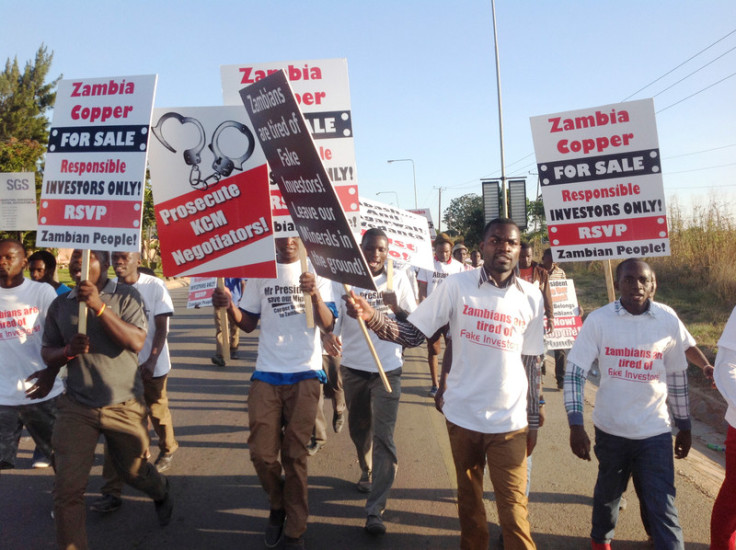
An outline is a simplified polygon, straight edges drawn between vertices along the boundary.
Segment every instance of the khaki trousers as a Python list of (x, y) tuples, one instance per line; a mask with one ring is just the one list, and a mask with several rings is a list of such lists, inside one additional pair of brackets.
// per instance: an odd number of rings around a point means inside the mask
[(166, 495), (166, 480), (144, 457), (149, 445), (149, 438), (145, 422), (146, 409), (142, 399), (132, 399), (122, 403), (100, 408), (83, 407), (65, 394), (58, 401), (58, 413), (52, 438), (52, 443), (55, 455), (56, 473), (54, 493), (54, 508), (58, 548), (66, 550), (84, 550), (88, 549), (85, 522), (86, 514), (84, 495), (94, 458), (94, 451), (101, 433), (105, 436), (113, 464), (126, 483), (143, 492), (155, 500), (162, 500)]
[[(171, 454), (179, 448), (174, 436), (173, 422), (168, 405), (167, 386), (168, 374), (148, 380), (143, 380), (144, 398), (154, 430), (158, 436), (158, 444), (161, 454)], [(107, 444), (105, 444), (105, 459), (103, 467), (103, 476), (105, 483), (101, 489), (103, 495), (109, 494), (120, 497), (122, 492), (123, 480), (118, 474), (110, 458)]]
[(483, 472), (486, 461), (494, 491), (505, 550), (532, 550), (536, 547), (531, 537), (527, 511), (527, 499), (525, 492), (527, 474), (526, 453), (527, 429), (507, 433), (486, 434), (466, 429), (447, 421), (448, 432), (456, 470), (458, 490), (458, 512), (461, 528), (461, 538), (460, 549), (465, 550), (487, 550), (489, 545), (489, 534), (483, 499)]
[(273, 385), (257, 380), (252, 382), (248, 398), (248, 406), (250, 435), (248, 441), (251, 459), (263, 488), (269, 496), (270, 510), (285, 510), (287, 519), (284, 534), (289, 537), (299, 538), (306, 531), (308, 512), (307, 447), (313, 431), (321, 387), (318, 379), (307, 379), (291, 385)]

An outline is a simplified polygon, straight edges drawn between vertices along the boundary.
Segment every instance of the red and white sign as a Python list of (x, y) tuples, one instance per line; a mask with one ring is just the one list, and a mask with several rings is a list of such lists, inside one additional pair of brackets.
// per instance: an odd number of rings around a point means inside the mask
[(21, 173), (0, 173), (0, 229), (4, 231), (16, 231), (37, 230), (37, 225), (35, 173), (31, 172)]
[(554, 315), (554, 329), (552, 333), (545, 335), (545, 344), (547, 349), (570, 349), (582, 327), (582, 322), (573, 280), (569, 279), (558, 279), (549, 281), (552, 298)]
[(361, 217), (361, 235), (371, 228), (382, 229), (387, 235), (389, 243), (389, 257), (403, 264), (409, 264), (413, 266), (430, 270), (434, 269), (432, 242), (428, 226), (427, 219), (423, 216), (382, 203), (360, 197)]
[(36, 246), (60, 248), (67, 247), (115, 251), (139, 251), (143, 193), (151, 114), (157, 79), (154, 75), (62, 80), (58, 86), (42, 187)]
[(165, 276), (185, 276), (198, 275), (265, 278), (276, 276), (274, 242), (266, 161), (243, 107), (201, 107), (192, 108), (156, 109), (154, 113), (151, 144), (150, 166), (163, 269)]
[(202, 278), (198, 277), (191, 277), (190, 282), (187, 305), (187, 309), (202, 307), (207, 307), (212, 306), (212, 296), (217, 285), (217, 279), (213, 277)]
[[(300, 110), (303, 114), (322, 162), (334, 187), (353, 233), (359, 230), (359, 205), (347, 59), (332, 59), (245, 64), (221, 66), (224, 105), (243, 105), (239, 92), (242, 88), (256, 83), (270, 74), (283, 69), (286, 73)], [(297, 235), (286, 205), (276, 185), (271, 186), (275, 232), (277, 237)]]
[(649, 99), (530, 118), (550, 240), (554, 261), (586, 261), (596, 258), (608, 259), (649, 256), (666, 256), (670, 254), (665, 203), (653, 101)]

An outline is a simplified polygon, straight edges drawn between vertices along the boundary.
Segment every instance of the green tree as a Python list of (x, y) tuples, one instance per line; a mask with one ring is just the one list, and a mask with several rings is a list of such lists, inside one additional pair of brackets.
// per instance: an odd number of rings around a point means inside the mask
[(448, 233), (456, 235), (463, 235), (467, 248), (472, 248), (478, 245), (482, 238), (482, 232), (484, 223), (483, 208), (483, 201), (481, 196), (476, 194), (470, 193), (451, 200), (449, 206), (444, 212), (443, 220)]
[[(22, 72), (17, 59), (7, 59), (4, 70), (0, 74), (0, 172), (36, 171), (45, 152), (48, 140), (49, 120), (47, 114), (55, 99), (55, 88), (61, 76), (50, 82), (46, 82), (54, 55), (42, 44), (36, 53), (34, 59), (26, 62)], [(29, 245), (35, 245), (35, 231), (20, 237)], [(36, 172), (36, 189), (38, 198), (42, 179), (41, 174)]]
[(527, 199), (527, 216), (529, 221), (527, 230), (527, 234), (531, 237), (538, 237), (542, 239), (547, 237), (547, 227), (543, 199), (540, 197), (539, 199), (532, 201)]

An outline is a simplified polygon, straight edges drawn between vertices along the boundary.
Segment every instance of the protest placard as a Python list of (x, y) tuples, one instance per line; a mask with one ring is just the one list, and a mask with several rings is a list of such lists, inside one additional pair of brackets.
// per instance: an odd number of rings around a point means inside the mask
[(4, 231), (17, 231), (36, 230), (37, 226), (36, 195), (35, 176), (34, 172), (24, 172), (20, 173), (0, 173), (0, 229)]
[(557, 279), (548, 281), (552, 298), (554, 315), (554, 330), (550, 333), (545, 335), (545, 344), (547, 349), (570, 349), (582, 327), (582, 322), (573, 280), (569, 279)]
[(399, 262), (430, 270), (434, 269), (432, 242), (429, 232), (427, 220), (424, 216), (412, 213), (386, 204), (360, 197), (361, 221), (361, 235), (370, 228), (376, 228), (381, 229), (387, 234), (389, 246), (388, 257)]
[(150, 167), (163, 270), (167, 276), (273, 277), (276, 273), (273, 234), (266, 160), (242, 107), (199, 107), (193, 108), (157, 109), (154, 113), (153, 138), (151, 142)]
[(535, 117), (531, 118), (531, 124), (551, 247), (555, 261), (585, 261), (593, 259), (609, 259), (637, 256), (665, 256), (670, 254), (665, 202), (653, 101), (648, 99)]
[(241, 97), (288, 209), (317, 274), (330, 279), (362, 288), (375, 290), (373, 279), (338, 199), (284, 72), (279, 70), (240, 91)]
[[(312, 136), (317, 145), (317, 150), (337, 194), (352, 231), (356, 232), (359, 228), (359, 211), (357, 178), (347, 62), (345, 58), (332, 59), (292, 61), (230, 65), (221, 66), (224, 105), (241, 105), (240, 90), (245, 86), (254, 84), (270, 74), (283, 69), (289, 80), (297, 102)], [(271, 189), (275, 236), (296, 236), (292, 220), (278, 188), (274, 182)]]
[(64, 247), (115, 251), (139, 251), (143, 193), (151, 114), (157, 77), (153, 75), (61, 80), (57, 90), (42, 187), (36, 246), (57, 248)]
[(212, 296), (216, 287), (217, 289), (217, 278), (211, 277), (191, 277), (188, 295), (187, 308), (209, 307), (212, 306)]

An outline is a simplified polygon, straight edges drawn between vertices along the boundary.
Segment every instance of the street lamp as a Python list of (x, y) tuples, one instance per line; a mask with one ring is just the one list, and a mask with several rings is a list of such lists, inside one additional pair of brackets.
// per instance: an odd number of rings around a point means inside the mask
[(382, 192), (377, 192), (376, 195), (378, 196), (382, 194), (391, 194), (395, 195), (396, 200), (396, 204), (397, 208), (400, 208), (399, 203), (398, 197), (398, 193), (394, 191), (384, 191)]
[(416, 181), (415, 168), (415, 164), (413, 159), (406, 158), (408, 159), (397, 159), (387, 160), (387, 163), (400, 162), (412, 162), (413, 177), (414, 191), (414, 195), (415, 209), (418, 209), (417, 190)]

